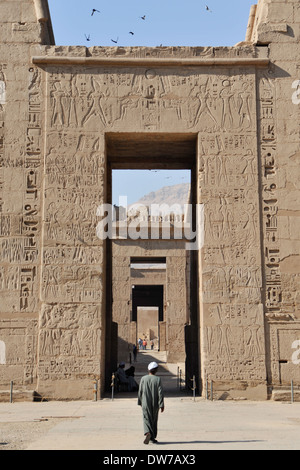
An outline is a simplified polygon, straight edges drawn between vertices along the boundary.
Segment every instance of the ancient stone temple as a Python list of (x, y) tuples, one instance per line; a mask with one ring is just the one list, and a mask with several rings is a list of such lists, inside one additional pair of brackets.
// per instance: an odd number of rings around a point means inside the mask
[[(112, 370), (144, 329), (157, 336), (171, 363), (185, 362), (187, 380), (196, 375), (199, 392), (204, 393), (207, 380), (221, 396), (268, 399), (275, 387), (300, 383), (300, 50), (300, 5), (298, 0), (260, 0), (251, 10), (245, 40), (233, 47), (171, 47), (143, 48), (67, 47), (55, 45), (47, 0), (1, 0), (0, 6), (0, 392), (8, 390), (11, 380), (18, 390), (56, 399), (90, 398), (93, 381), (97, 381), (102, 394), (109, 387)], [(117, 169), (161, 169), (190, 169), (191, 182), (192, 227), (198, 238), (196, 250), (190, 239), (160, 236), (162, 218), (158, 223), (158, 237), (149, 237), (149, 231), (139, 238), (125, 237), (121, 222), (115, 220), (113, 237), (101, 238), (98, 230), (104, 215), (100, 209), (111, 204), (112, 170)], [(142, 308), (156, 310), (156, 323), (151, 330), (140, 314)]]

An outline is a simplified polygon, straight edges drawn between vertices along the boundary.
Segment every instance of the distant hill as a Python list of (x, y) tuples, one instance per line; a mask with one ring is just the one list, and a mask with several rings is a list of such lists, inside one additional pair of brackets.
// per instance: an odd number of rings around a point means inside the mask
[(134, 204), (140, 204), (148, 207), (154, 204), (166, 204), (169, 206), (176, 204), (182, 205), (182, 211), (184, 208), (184, 204), (189, 204), (190, 188), (190, 183), (181, 184), (170, 186), (166, 186), (156, 191), (150, 193), (146, 195)]
[(190, 203), (190, 184), (188, 183), (170, 186), (166, 186), (156, 191), (149, 193), (133, 204), (129, 205), (127, 209), (121, 206), (115, 206), (116, 211), (115, 220), (125, 220), (127, 216), (135, 218), (138, 217), (147, 217), (150, 215), (158, 215), (151, 212), (151, 205), (160, 205), (159, 215), (169, 215), (170, 211), (169, 208), (172, 208), (171, 213), (181, 215), (186, 213), (184, 205)]

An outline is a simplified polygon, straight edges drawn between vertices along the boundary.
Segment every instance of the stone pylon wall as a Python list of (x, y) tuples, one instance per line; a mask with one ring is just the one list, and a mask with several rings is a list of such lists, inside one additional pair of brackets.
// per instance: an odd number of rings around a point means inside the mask
[(32, 1), (2, 1), (0, 5), (0, 169), (0, 314), (0, 335), (2, 347), (0, 370), (1, 387), (6, 390), (10, 381), (14, 381), (15, 387), (22, 389), (36, 389), (37, 351), (39, 320), (41, 301), (39, 293), (41, 272), (42, 208), (43, 149), (44, 141), (43, 126), (45, 105), (42, 72), (32, 65), (30, 48), (36, 45), (52, 44), (54, 39), (46, 2)]
[(199, 277), (201, 281), (200, 294), (202, 370), (204, 381), (209, 380), (221, 385), (225, 380), (224, 391), (228, 386), (228, 381), (244, 381), (259, 386), (265, 383), (264, 311), (262, 301), (262, 272), (260, 242), (261, 230), (260, 222), (259, 181), (256, 108), (257, 84), (257, 71), (253, 68), (238, 72), (231, 71), (227, 77), (215, 75), (211, 81), (211, 87), (208, 92), (208, 96), (216, 95), (215, 106), (219, 108), (219, 113), (209, 115), (206, 130), (199, 133), (198, 161), (200, 202), (204, 205), (204, 246), (201, 251), (201, 257)]
[(300, 199), (299, 188), (299, 66), (300, 52), (299, 45), (300, 23), (300, 13), (299, 2), (293, 0), (285, 1), (258, 1), (251, 39), (262, 47), (268, 47), (270, 62), (269, 70), (259, 73), (258, 130), (262, 192), (261, 191), (264, 265), (264, 301), (265, 305), (267, 352), (267, 370), (269, 382), (275, 384), (290, 384), (291, 380), (298, 382), (300, 378), (299, 358), (300, 342), (300, 321), (299, 286), (300, 278), (299, 203)]
[(108, 155), (106, 151), (106, 136), (116, 134), (165, 135), (170, 141), (180, 135), (194, 135), (198, 143), (195, 152), (197, 202), (204, 207), (204, 237), (198, 265), (199, 291), (195, 293), (199, 298), (199, 348), (202, 382), (212, 379), (222, 392), (228, 389), (258, 397), (266, 397), (266, 383), (284, 384), (292, 379), (300, 382), (299, 363), (300, 338), (299, 263), (299, 59), (300, 11), (298, 1), (260, 0), (247, 29), (247, 41), (231, 48), (95, 48), (55, 46), (47, 1), (1, 1), (0, 125), (0, 240), (1, 252), (0, 275), (0, 384), (5, 388), (11, 379), (21, 387), (59, 398), (78, 398), (90, 396), (94, 378), (104, 387), (105, 334), (110, 317), (106, 303), (106, 246), (96, 235), (97, 207), (108, 200)]

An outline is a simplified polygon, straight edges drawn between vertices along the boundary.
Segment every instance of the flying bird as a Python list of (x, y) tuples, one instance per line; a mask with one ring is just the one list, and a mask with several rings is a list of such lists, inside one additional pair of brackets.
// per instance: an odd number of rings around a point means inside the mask
[(146, 15), (143, 16), (139, 18), (143, 19), (141, 20), (145, 20), (146, 19)]
[(210, 9), (206, 4), (206, 10), (210, 12), (212, 12), (212, 10), (210, 10)]
[(117, 44), (119, 40), (119, 36), (117, 39), (118, 40), (115, 40), (111, 39), (112, 42), (116, 44)]
[(134, 32), (129, 32), (129, 34), (134, 35)]
[(99, 12), (101, 11), (94, 9), (93, 8), (91, 15), (92, 16), (93, 16), (95, 12), (101, 13)]
[(87, 36), (85, 33), (86, 40), (89, 41), (90, 41), (90, 35)]

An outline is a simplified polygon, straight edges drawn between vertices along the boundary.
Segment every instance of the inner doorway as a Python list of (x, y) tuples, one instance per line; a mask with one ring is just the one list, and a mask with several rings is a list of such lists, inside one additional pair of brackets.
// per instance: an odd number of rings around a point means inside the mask
[[(134, 285), (132, 288), (132, 321), (136, 323), (136, 340), (138, 345), (138, 339), (147, 340), (147, 346), (149, 349), (153, 340), (153, 347), (157, 350), (165, 350), (166, 345), (164, 331), (163, 325), (164, 319), (164, 286), (158, 285)], [(162, 333), (162, 338), (160, 337), (160, 333)]]
[(136, 343), (140, 350), (154, 350), (159, 351), (160, 349), (159, 321), (158, 314), (158, 307), (137, 307), (137, 338)]
[[(138, 339), (138, 324), (141, 320), (139, 309), (150, 307), (157, 310), (159, 347), (162, 351), (162, 336), (164, 338), (168, 361), (172, 363), (185, 362), (189, 377), (199, 377), (199, 323), (197, 286), (198, 272), (198, 255), (196, 251), (186, 252), (184, 239), (178, 240), (173, 235), (166, 241), (159, 236), (157, 240), (151, 238), (149, 232), (133, 239), (120, 238), (116, 230), (116, 238), (107, 242), (107, 291), (106, 344), (107, 384), (109, 380), (112, 363), (111, 359), (124, 360), (133, 343)], [(115, 188), (113, 176), (115, 170), (124, 171), (124, 176), (127, 170), (141, 170), (149, 172), (188, 170), (189, 174), (190, 190), (188, 203), (194, 208), (197, 200), (197, 135), (189, 134), (118, 134), (106, 135), (106, 151), (108, 171), (107, 190), (107, 201), (111, 203)], [(131, 267), (133, 257), (152, 260), (157, 258), (166, 260), (165, 272), (157, 274), (156, 282), (145, 284), (141, 275), (139, 280), (132, 278)], [(157, 281), (164, 275), (166, 279), (162, 282)], [(121, 219), (115, 219), (117, 225)], [(153, 303), (154, 298), (160, 299)]]

